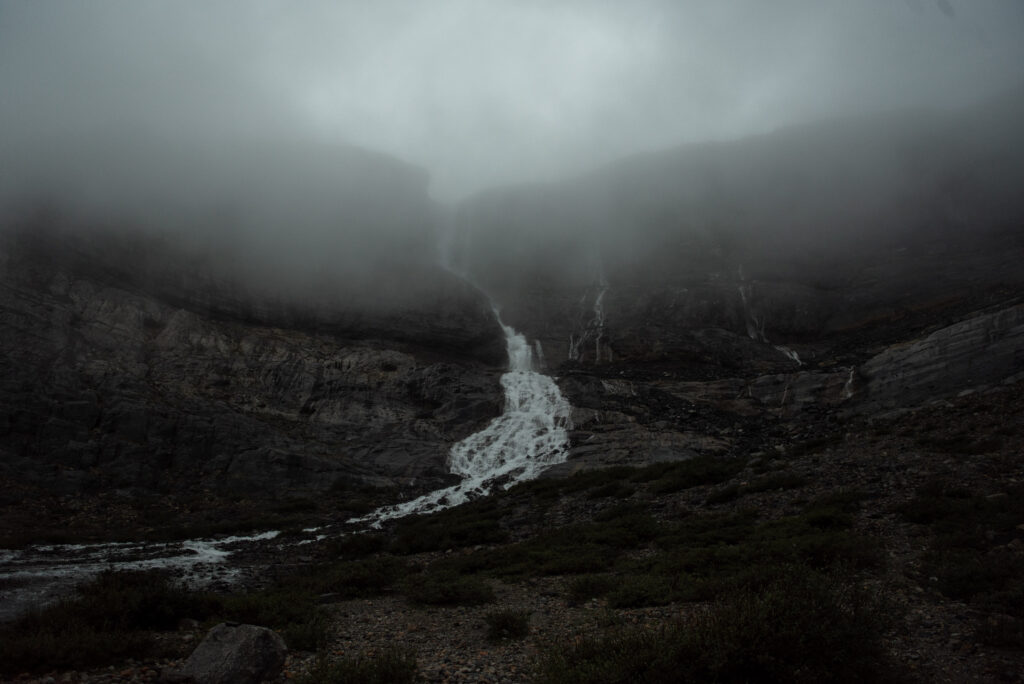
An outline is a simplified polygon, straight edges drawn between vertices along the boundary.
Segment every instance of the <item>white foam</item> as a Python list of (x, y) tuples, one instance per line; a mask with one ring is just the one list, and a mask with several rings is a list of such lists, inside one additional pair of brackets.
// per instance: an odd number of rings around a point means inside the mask
[(547, 467), (565, 461), (568, 455), (568, 430), (570, 426), (570, 406), (553, 379), (536, 371), (532, 348), (524, 336), (502, 322), (499, 315), (499, 322), (505, 332), (509, 369), (500, 379), (505, 401), (503, 413), (480, 431), (455, 444), (449, 452), (449, 469), (464, 479), (459, 484), (431, 492), (410, 501), (381, 508), (367, 515), (349, 521), (379, 527), (384, 521), (414, 514), (432, 512), (464, 503), (476, 497), (488, 494), (495, 485), (508, 486), (537, 477)]

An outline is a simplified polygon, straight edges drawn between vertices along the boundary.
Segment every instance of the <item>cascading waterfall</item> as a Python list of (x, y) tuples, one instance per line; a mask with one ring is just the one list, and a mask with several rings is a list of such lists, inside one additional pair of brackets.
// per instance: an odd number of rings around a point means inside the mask
[[(448, 464), (451, 472), (464, 478), (459, 484), (431, 492), (410, 501), (383, 507), (367, 515), (348, 521), (378, 527), (385, 521), (415, 514), (432, 512), (455, 506), (489, 493), (496, 484), (507, 488), (516, 483), (536, 478), (545, 468), (565, 461), (568, 455), (568, 431), (571, 427), (570, 406), (552, 378), (539, 372), (544, 365), (543, 352), (538, 340), (533, 348), (523, 335), (504, 323), (493, 300), (488, 295), (495, 316), (505, 335), (509, 370), (499, 378), (504, 394), (504, 411), (483, 429), (455, 444), (449, 452)], [(460, 268), (453, 256), (459, 232), (456, 222), (460, 216), (452, 214), (442, 234), (439, 246), (439, 263), (443, 268), (475, 286), (469, 274)], [(462, 231), (467, 240), (470, 233)]]
[(505, 334), (510, 369), (500, 378), (505, 400), (503, 413), (482, 430), (455, 444), (449, 454), (450, 471), (464, 478), (459, 484), (432, 492), (407, 502), (380, 508), (366, 516), (348, 521), (378, 527), (385, 521), (413, 514), (433, 512), (464, 503), (474, 498), (488, 494), (496, 484), (507, 488), (516, 483), (536, 478), (547, 467), (565, 461), (568, 455), (568, 431), (571, 427), (569, 404), (552, 378), (537, 372), (533, 349), (524, 336), (502, 322), (496, 309), (495, 314)]
[[(594, 291), (594, 297), (590, 320), (584, 321), (581, 316), (580, 325), (581, 331), (579, 335), (571, 334), (569, 338), (568, 359), (576, 361), (582, 360), (582, 350), (584, 344), (593, 338), (595, 349), (595, 363), (600, 363), (602, 359), (605, 323), (604, 298), (608, 289), (608, 283), (604, 275), (603, 269), (599, 264), (597, 268), (597, 282), (581, 296), (579, 306), (581, 311), (585, 311), (588, 296)], [(611, 361), (611, 347), (606, 347), (608, 354), (608, 360)]]
[[(770, 344), (770, 342), (764, 333), (765, 320), (754, 315), (750, 308), (748, 298), (752, 291), (750, 286), (745, 281), (742, 266), (737, 269), (740, 282), (738, 289), (744, 313), (748, 337), (755, 341), (763, 343)], [(796, 351), (782, 345), (773, 345), (773, 348), (800, 366), (805, 365)]]

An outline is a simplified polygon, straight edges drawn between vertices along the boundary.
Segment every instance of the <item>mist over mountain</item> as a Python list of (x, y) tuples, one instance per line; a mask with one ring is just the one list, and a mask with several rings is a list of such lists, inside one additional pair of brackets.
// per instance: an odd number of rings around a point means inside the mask
[[(0, 1), (0, 548), (0, 593), (23, 586), (14, 566), (43, 540), (118, 540), (281, 529), (280, 541), (254, 540), (247, 560), (277, 581), (321, 559), (375, 563), (333, 578), (309, 606), (359, 595), (360, 611), (385, 610), (431, 659), (472, 646), (472, 659), (518, 657), (509, 681), (525, 678), (526, 649), (446, 636), (477, 619), (437, 612), (441, 636), (422, 643), (413, 592), (436, 580), (446, 591), (480, 575), (560, 629), (550, 607), (595, 615), (626, 608), (657, 625), (695, 605), (714, 610), (735, 587), (764, 588), (745, 572), (768, 557), (771, 573), (798, 566), (816, 581), (873, 582), (905, 611), (884, 626), (907, 670), (965, 681), (1018, 677), (1024, 645), (1019, 500), (1024, 411), (1024, 6), (1014, 0), (639, 2), (380, 2), (36, 3)], [(921, 550), (941, 508), (963, 519), (955, 549)], [(963, 589), (965, 574), (978, 574), (984, 590)], [(428, 672), (448, 679), (448, 660)]]

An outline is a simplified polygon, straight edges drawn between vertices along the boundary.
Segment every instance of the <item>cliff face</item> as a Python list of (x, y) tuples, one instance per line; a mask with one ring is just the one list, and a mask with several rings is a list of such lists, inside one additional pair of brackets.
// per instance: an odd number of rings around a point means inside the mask
[(407, 315), (397, 308), (377, 314), (339, 299), (310, 306), (299, 301), (255, 299), (237, 284), (208, 280), (198, 290), (177, 290), (170, 299), (165, 282), (141, 282), (125, 267), (119, 275), (106, 268), (95, 237), (55, 245), (44, 237), (23, 235), (6, 239), (0, 295), (0, 339), (4, 340), (0, 393), (0, 439), (4, 476), (67, 492), (113, 487), (159, 491), (194, 488), (244, 492), (256, 497), (318, 491), (346, 483), (388, 484), (422, 478), (445, 481), (447, 447), (501, 410), (496, 373), (502, 365), (501, 332), (480, 295), (442, 271), (420, 274), (434, 304)]

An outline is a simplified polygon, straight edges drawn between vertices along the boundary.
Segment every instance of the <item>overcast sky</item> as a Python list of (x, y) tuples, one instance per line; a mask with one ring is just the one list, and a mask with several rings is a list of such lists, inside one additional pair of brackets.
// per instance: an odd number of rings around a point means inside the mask
[(1024, 82), (1024, 2), (1018, 0), (483, 0), (335, 1), (249, 0), (236, 2), (0, 0), (0, 136), (40, 140), (101, 130), (154, 131), (170, 137), (284, 137), (347, 142), (386, 152), (429, 169), (434, 197), (454, 200), (486, 186), (573, 174), (632, 152), (699, 140), (736, 138), (807, 119), (916, 104), (953, 106)]

